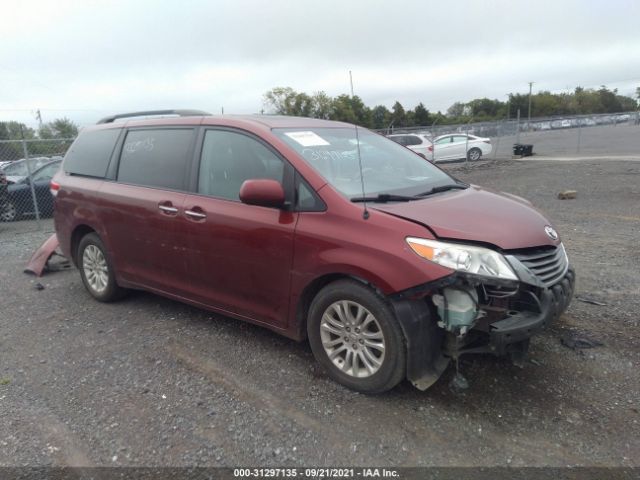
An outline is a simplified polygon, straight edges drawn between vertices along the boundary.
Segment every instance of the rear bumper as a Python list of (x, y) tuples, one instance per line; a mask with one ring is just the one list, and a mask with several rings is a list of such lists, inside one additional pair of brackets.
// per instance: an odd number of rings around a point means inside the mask
[(489, 351), (497, 355), (502, 355), (508, 352), (510, 345), (520, 343), (527, 340), (537, 332), (552, 322), (556, 321), (569, 305), (573, 295), (575, 283), (575, 274), (573, 269), (569, 268), (563, 279), (551, 288), (542, 290), (538, 298), (539, 306), (539, 312), (525, 311), (518, 312), (505, 319), (490, 324), (489, 335)]

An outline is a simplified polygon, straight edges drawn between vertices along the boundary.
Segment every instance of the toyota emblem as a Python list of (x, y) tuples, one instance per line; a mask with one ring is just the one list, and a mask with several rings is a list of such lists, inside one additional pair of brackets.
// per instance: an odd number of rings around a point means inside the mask
[(558, 238), (558, 234), (555, 229), (550, 226), (545, 226), (545, 228), (544, 229), (546, 234), (553, 240), (557, 240)]

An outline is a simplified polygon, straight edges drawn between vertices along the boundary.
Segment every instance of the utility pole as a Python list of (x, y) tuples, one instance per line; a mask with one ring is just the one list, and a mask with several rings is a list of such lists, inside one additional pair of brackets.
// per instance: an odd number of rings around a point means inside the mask
[(350, 84), (351, 95), (352, 99), (354, 95), (353, 85), (352, 72), (353, 71), (349, 70)]
[(530, 128), (531, 116), (531, 100), (532, 90), (532, 86), (534, 82), (529, 82), (529, 90), (528, 109), (528, 128)]
[(38, 121), (40, 130), (42, 127), (42, 118), (40, 109), (37, 109), (36, 112), (35, 116)]
[(508, 94), (505, 95), (509, 98), (507, 98), (506, 109), (507, 110), (506, 115), (506, 120), (509, 121), (510, 119), (510, 95)]

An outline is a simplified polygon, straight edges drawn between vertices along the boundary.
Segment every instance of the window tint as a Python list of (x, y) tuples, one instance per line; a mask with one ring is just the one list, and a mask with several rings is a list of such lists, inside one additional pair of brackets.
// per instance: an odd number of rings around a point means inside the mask
[[(463, 135), (458, 135), (453, 137), (453, 142), (456, 143), (461, 142), (465, 142), (467, 141), (467, 137)], [(468, 139), (471, 140), (471, 138)]]
[(440, 139), (435, 142), (437, 145), (441, 145), (444, 144), (451, 143), (451, 141), (452, 137), (445, 137)]
[(184, 188), (184, 176), (188, 153), (193, 139), (193, 129), (162, 129), (150, 130), (129, 130), (124, 142), (118, 170), (118, 181), (141, 185), (180, 190)]
[(104, 177), (116, 142), (121, 130), (117, 129), (96, 130), (83, 132), (74, 142), (65, 156), (63, 167), (65, 172), (81, 175), (85, 175), (95, 177)]
[(296, 173), (297, 193), (297, 201), (296, 210), (308, 212), (312, 211), (322, 211), (326, 209), (326, 205), (324, 203), (304, 180)]
[(246, 135), (229, 131), (215, 130), (210, 130), (206, 132), (203, 146), (199, 173), (198, 192), (208, 195), (234, 200), (239, 200), (240, 187), (245, 180), (252, 179), (273, 179), (283, 183), (284, 162), (260, 142)]
[(420, 145), (422, 142), (420, 138), (416, 136), (407, 136), (406, 139), (406, 145)]

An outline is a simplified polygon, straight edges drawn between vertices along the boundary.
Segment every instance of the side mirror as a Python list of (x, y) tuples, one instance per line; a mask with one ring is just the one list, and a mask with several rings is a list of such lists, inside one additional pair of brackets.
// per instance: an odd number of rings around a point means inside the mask
[(284, 206), (285, 200), (285, 194), (282, 186), (278, 181), (269, 179), (251, 179), (244, 181), (240, 189), (239, 196), (241, 202), (251, 205), (280, 208)]

